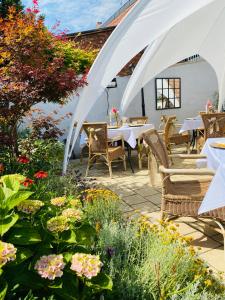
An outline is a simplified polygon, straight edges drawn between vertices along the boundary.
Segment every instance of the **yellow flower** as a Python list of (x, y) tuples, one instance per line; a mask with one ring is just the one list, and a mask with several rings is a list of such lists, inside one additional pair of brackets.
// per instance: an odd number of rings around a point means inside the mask
[(205, 285), (208, 286), (212, 286), (212, 281), (209, 279), (208, 279), (204, 281)]
[(86, 196), (86, 200), (90, 202), (101, 199), (104, 200), (119, 200), (119, 196), (113, 192), (109, 190), (101, 189), (89, 189), (85, 191)]
[(50, 200), (52, 201), (50, 201), (52, 205), (60, 207), (64, 205), (65, 205), (66, 201), (66, 197), (65, 196), (63, 197), (59, 197), (52, 199)]

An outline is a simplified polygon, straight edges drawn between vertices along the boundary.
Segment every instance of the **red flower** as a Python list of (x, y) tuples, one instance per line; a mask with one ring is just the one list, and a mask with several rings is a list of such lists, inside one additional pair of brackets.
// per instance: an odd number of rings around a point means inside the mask
[(34, 176), (35, 178), (40, 179), (47, 178), (48, 177), (48, 173), (44, 171), (40, 171), (34, 174)]
[(0, 172), (1, 174), (4, 170), (4, 166), (1, 162), (0, 164)]
[(23, 185), (26, 187), (28, 187), (34, 183), (34, 181), (28, 178), (26, 178), (25, 181), (22, 182), (22, 186)]
[(19, 156), (17, 160), (19, 162), (24, 164), (28, 164), (30, 162), (29, 158), (28, 158), (25, 156)]
[(112, 112), (113, 114), (117, 114), (118, 112), (119, 111), (115, 108), (112, 108)]

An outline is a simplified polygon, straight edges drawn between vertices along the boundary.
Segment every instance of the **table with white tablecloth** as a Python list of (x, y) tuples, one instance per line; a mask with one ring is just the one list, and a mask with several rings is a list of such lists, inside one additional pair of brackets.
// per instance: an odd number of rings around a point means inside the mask
[[(201, 154), (208, 156), (206, 162), (208, 168), (214, 170), (216, 173), (213, 179), (199, 209), (199, 214), (201, 214), (215, 209), (220, 208), (225, 206), (225, 149), (221, 149), (212, 147), (211, 144), (216, 143), (220, 143), (225, 144), (225, 138), (208, 138), (202, 150)], [(198, 166), (202, 165), (203, 160), (199, 160), (197, 163)]]
[(202, 129), (204, 127), (202, 119), (200, 116), (198, 116), (194, 118), (186, 118), (183, 122), (182, 126), (179, 132), (180, 133), (182, 133), (187, 131), (191, 131), (199, 129)]
[[(150, 129), (154, 129), (154, 125), (152, 124), (145, 124), (141, 126), (134, 126), (124, 125), (118, 128), (112, 129), (108, 129), (107, 134), (108, 132), (108, 137), (109, 139), (113, 139), (120, 136), (123, 137), (124, 140), (133, 150), (136, 146), (138, 137), (146, 131)], [(86, 143), (86, 139), (87, 137), (85, 133), (84, 132), (81, 134), (80, 143), (81, 149)]]
[[(132, 171), (134, 174), (134, 171), (131, 160), (131, 149), (135, 148), (137, 144), (137, 139), (146, 131), (151, 129), (155, 129), (153, 124), (145, 124), (141, 126), (140, 125), (134, 126), (124, 125), (118, 128), (113, 129), (109, 128), (108, 128), (107, 132), (108, 136), (109, 139), (113, 139), (122, 137), (127, 144), (128, 156), (128, 160)], [(87, 137), (85, 133), (86, 132), (82, 132), (80, 139), (80, 147), (82, 148), (86, 145)]]

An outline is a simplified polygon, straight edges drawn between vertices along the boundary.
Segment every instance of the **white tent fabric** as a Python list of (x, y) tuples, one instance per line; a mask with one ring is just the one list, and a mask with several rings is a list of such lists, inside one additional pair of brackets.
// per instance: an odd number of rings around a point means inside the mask
[[(100, 52), (88, 75), (88, 86), (84, 88), (80, 96), (80, 99), (72, 119), (71, 126), (68, 135), (64, 159), (63, 172), (66, 172), (68, 161), (83, 122), (99, 97), (109, 83), (132, 58), (147, 46), (151, 44), (155, 45), (162, 36), (177, 26), (179, 29), (179, 25), (182, 21), (211, 3), (215, 2), (222, 5), (223, 0), (190, 0), (186, 1), (176, 0), (139, 0), (124, 20), (118, 25)], [(193, 34), (198, 26), (202, 23), (201, 18), (197, 23), (193, 24), (192, 30), (188, 34)], [(73, 126), (76, 121), (78, 122), (77, 129), (71, 144), (73, 132)], [(181, 43), (186, 39), (185, 32), (183, 32)], [(169, 56), (167, 53), (163, 60), (169, 60)], [(158, 65), (156, 65), (156, 69), (161, 71)], [(223, 73), (223, 79), (225, 82), (225, 77)], [(221, 37), (220, 42), (223, 42)], [(212, 16), (210, 16), (210, 21)]]
[(225, 0), (219, 0), (213, 2), (207, 6), (202, 8), (183, 20), (177, 25), (173, 27), (170, 31), (162, 36), (154, 46), (149, 46), (146, 50), (142, 58), (136, 67), (129, 81), (122, 100), (120, 111), (125, 112), (134, 98), (140, 90), (144, 86), (159, 73), (168, 67), (192, 55), (197, 53), (211, 64), (217, 75), (220, 94), (220, 99), (219, 108), (220, 110), (225, 96), (224, 86), (225, 58), (225, 41), (221, 39), (223, 29), (225, 25)]

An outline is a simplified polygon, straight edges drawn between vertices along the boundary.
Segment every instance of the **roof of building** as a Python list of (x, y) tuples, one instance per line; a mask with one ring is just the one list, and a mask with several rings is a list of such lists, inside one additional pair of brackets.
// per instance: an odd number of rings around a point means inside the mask
[(136, 2), (140, 0), (128, 0), (123, 6), (110, 17), (107, 21), (103, 23), (101, 27), (116, 26), (121, 22), (121, 21), (128, 13), (136, 3)]

